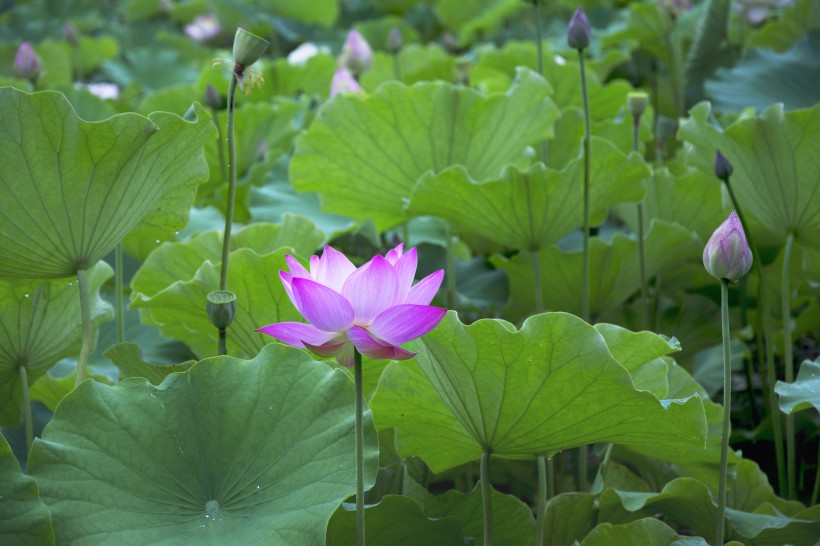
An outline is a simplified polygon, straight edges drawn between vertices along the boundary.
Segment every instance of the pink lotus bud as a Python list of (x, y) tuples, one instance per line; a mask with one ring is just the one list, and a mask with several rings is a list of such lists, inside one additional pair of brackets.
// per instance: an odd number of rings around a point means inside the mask
[(579, 7), (575, 12), (570, 21), (568, 26), (567, 41), (570, 47), (574, 49), (582, 50), (588, 47), (590, 43), (591, 33), (591, 29), (589, 21), (584, 11)]
[(367, 41), (355, 30), (351, 30), (348, 34), (340, 56), (340, 65), (355, 75), (359, 75), (368, 69), (372, 63), (372, 51)]
[(213, 14), (203, 14), (195, 17), (193, 21), (184, 28), (185, 34), (197, 42), (207, 42), (219, 36), (221, 29), (218, 19)]
[(399, 51), (403, 44), (403, 38), (401, 32), (398, 27), (393, 26), (390, 30), (388, 34), (387, 41), (387, 47), (388, 51), (394, 54)]
[(721, 224), (710, 238), (705, 247), (703, 255), (704, 266), (711, 275), (721, 280), (725, 279), (735, 284), (738, 280), (750, 271), (753, 262), (753, 258), (740, 220), (736, 212), (732, 211), (728, 219)]
[(17, 74), (21, 77), (33, 82), (36, 80), (42, 71), (42, 62), (29, 42), (23, 42), (15, 54), (13, 66)]
[(332, 97), (339, 93), (362, 92), (363, 89), (350, 72), (344, 68), (340, 67), (336, 71), (332, 80), (330, 90), (330, 96)]
[(71, 20), (65, 23), (63, 29), (63, 33), (64, 39), (68, 42), (72, 44), (77, 44), (79, 39), (79, 35), (78, 31), (76, 27)]
[(724, 157), (720, 151), (721, 150), (717, 150), (715, 162), (714, 167), (715, 175), (720, 179), (725, 181), (732, 175), (733, 169), (732, 165), (725, 156)]

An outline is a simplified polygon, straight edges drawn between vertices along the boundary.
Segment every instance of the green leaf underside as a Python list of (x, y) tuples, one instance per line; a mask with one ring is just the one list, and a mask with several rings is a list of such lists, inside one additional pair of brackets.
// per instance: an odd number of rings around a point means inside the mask
[[(30, 472), (37, 480), (52, 517), (60, 543), (220, 544), (235, 543), (323, 544), (327, 522), (342, 500), (355, 491), (353, 424), (353, 387), (346, 375), (311, 360), (304, 352), (277, 344), (269, 346), (250, 362), (224, 356), (200, 362), (187, 372), (168, 376), (160, 386), (152, 386), (144, 379), (128, 379), (111, 388), (88, 380), (64, 399), (40, 440), (36, 440), (30, 459)], [(378, 454), (369, 411), (365, 414), (366, 436), (366, 484), (374, 483)], [(217, 500), (220, 509), (206, 513), (206, 502)]]
[[(0, 281), (0, 425), (15, 425), (20, 422), (21, 395), (19, 366), (26, 365), (29, 387), (60, 359), (79, 354), (81, 339), (81, 324), (80, 299), (76, 277), (53, 280), (26, 281), (20, 280)], [(113, 319), (113, 308), (103, 301), (99, 293), (100, 287), (114, 274), (106, 262), (99, 262), (87, 272), (90, 295), (92, 327), (96, 329), (103, 322)]]
[(552, 136), (552, 126), (559, 112), (549, 98), (550, 86), (532, 71), (522, 69), (506, 94), (498, 93), (486, 96), (472, 89), (441, 82), (425, 82), (409, 87), (396, 83), (383, 84), (372, 95), (344, 94), (336, 96), (323, 107), (309, 129), (297, 139), (296, 150), (290, 165), (290, 176), (295, 190), (320, 192), (326, 210), (346, 214), (358, 220), (370, 219), (380, 232), (405, 221), (403, 199), (409, 197), (418, 179), (428, 171), (438, 172), (452, 165), (462, 165), (476, 181), (497, 177), (506, 165), (524, 166), (528, 163), (525, 152), (529, 145)]
[(159, 385), (169, 374), (187, 371), (195, 362), (191, 361), (185, 362), (175, 365), (155, 365), (142, 359), (138, 345), (133, 343), (118, 343), (105, 351), (105, 356), (115, 364), (120, 372), (120, 378), (140, 377), (148, 379), (154, 385)]
[[(514, 248), (536, 250), (556, 241), (583, 224), (583, 216), (576, 213), (583, 207), (583, 158), (578, 158), (562, 171), (547, 169), (541, 164), (533, 164), (526, 172), (511, 168), (505, 170), (500, 178), (475, 183), (463, 167), (452, 167), (436, 175), (429, 173), (417, 184), (407, 210), (414, 215), (434, 215), (451, 221), (464, 230)], [(605, 140), (595, 138), (593, 142), (590, 206), (592, 225), (603, 223), (608, 208), (619, 202), (640, 200), (643, 194), (642, 180), (650, 175), (648, 167), (638, 155), (626, 156)]]
[(0, 219), (5, 227), (0, 242), (0, 276), (31, 278), (61, 278), (90, 267), (110, 251), (135, 227), (144, 234), (152, 234), (163, 229), (167, 232), (184, 227), (197, 185), (208, 175), (202, 151), (205, 142), (212, 138), (215, 131), (203, 109), (196, 105), (196, 121), (190, 122), (171, 114), (158, 112), (147, 118), (134, 113), (122, 114), (96, 123), (81, 121), (63, 95), (49, 91), (27, 94), (12, 88), (2, 88), (0, 92), (0, 161), (4, 166), (0, 188), (5, 197), (0, 203)]
[(779, 396), (779, 404), (780, 410), (786, 413), (792, 413), (813, 407), (820, 412), (820, 360), (810, 361), (805, 359), (800, 367), (796, 381), (790, 384), (782, 381), (778, 381), (775, 390)]
[(690, 110), (690, 117), (682, 123), (678, 136), (693, 146), (688, 160), (710, 173), (718, 148), (734, 167), (731, 184), (746, 219), (754, 219), (767, 230), (784, 239), (789, 232), (794, 232), (797, 242), (813, 248), (820, 247), (820, 162), (816, 161), (816, 152), (820, 145), (820, 104), (810, 109), (783, 112), (782, 105), (773, 105), (756, 117), (740, 120), (721, 132), (710, 123), (710, 104), (703, 102)]
[(389, 365), (371, 403), (379, 429), (394, 427), (398, 434), (397, 449), (404, 455), (419, 455), (436, 473), (476, 459), (484, 449), (503, 457), (525, 458), (601, 441), (624, 443), (637, 451), (670, 461), (685, 461), (688, 455), (702, 452), (707, 429), (700, 397), (661, 402), (650, 393), (635, 390), (628, 372), (613, 359), (601, 335), (577, 317), (561, 313), (540, 314), (527, 320), (519, 332), (511, 324), (497, 320), (482, 320), (464, 327), (452, 312), (415, 347), (422, 350), (414, 359), (418, 367), (399, 362)]
[(4, 436), (0, 435), (0, 543), (18, 546), (48, 546), (54, 544), (54, 535), (48, 510), (39, 495), (37, 484), (34, 479), (22, 473), (18, 462)]
[(613, 525), (609, 523), (604, 523), (594, 528), (581, 542), (581, 546), (610, 546), (616, 544), (628, 544), (632, 546), (668, 546), (674, 543), (678, 536), (672, 528), (655, 518), (646, 518), (624, 525)]

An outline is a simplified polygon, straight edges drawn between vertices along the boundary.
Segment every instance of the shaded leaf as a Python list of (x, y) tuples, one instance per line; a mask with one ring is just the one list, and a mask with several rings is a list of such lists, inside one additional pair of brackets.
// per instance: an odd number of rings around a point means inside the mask
[(32, 477), (24, 475), (5, 438), (0, 434), (0, 542), (17, 546), (46, 546), (54, 544), (54, 534), (48, 509), (40, 497), (37, 484)]
[(613, 525), (609, 523), (603, 523), (594, 528), (581, 542), (581, 546), (608, 546), (614, 544), (629, 544), (633, 546), (668, 546), (674, 544), (678, 535), (672, 528), (655, 518), (644, 518), (625, 525)]
[(810, 361), (805, 359), (800, 367), (796, 381), (790, 384), (783, 381), (778, 381), (775, 390), (779, 396), (779, 408), (785, 413), (794, 413), (812, 407), (820, 412), (820, 360)]
[(105, 352), (105, 356), (115, 364), (120, 371), (121, 380), (133, 377), (144, 377), (153, 385), (159, 385), (169, 374), (187, 371), (196, 361), (189, 361), (174, 365), (158, 365), (147, 362), (142, 358), (138, 345), (133, 343), (119, 343), (108, 348)]

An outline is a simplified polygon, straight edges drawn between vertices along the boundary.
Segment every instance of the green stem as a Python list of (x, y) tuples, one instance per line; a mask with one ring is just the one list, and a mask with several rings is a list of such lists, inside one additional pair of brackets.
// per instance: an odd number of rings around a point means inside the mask
[[(645, 260), (644, 237), (644, 227), (642, 207), (642, 203), (638, 202), (637, 206), (639, 257), (641, 287), (641, 326), (643, 330), (649, 330), (649, 299), (648, 286), (646, 276)], [(640, 141), (640, 114), (633, 117), (633, 151), (639, 153)]]
[(87, 273), (85, 269), (79, 269), (77, 273), (80, 296), (82, 331), (82, 341), (75, 380), (75, 387), (79, 385), (86, 377), (92, 341), (92, 331), (90, 305), (90, 297), (87, 279)]
[(237, 176), (235, 130), (234, 126), (235, 110), (235, 98), (237, 83), (237, 77), (233, 73), (228, 92), (227, 128), (229, 173), (228, 186), (228, 200), (226, 212), (226, 218), (223, 239), (222, 257), (220, 277), (220, 290), (227, 290), (227, 283), (231, 233), (235, 201), (236, 181)]
[(537, 251), (531, 251), (532, 264), (534, 279), (534, 296), (535, 310), (536, 314), (542, 313), (544, 309), (543, 298), (542, 280), (541, 275), (539, 257)]
[[(535, 34), (537, 61), (537, 73), (542, 76), (544, 75), (543, 60), (543, 32), (541, 14), (541, 0), (535, 0), (533, 4), (534, 10), (535, 30)], [(546, 164), (547, 158), (547, 141), (541, 141), (540, 146), (541, 162)]]
[(818, 463), (816, 473), (815, 481), (812, 492), (811, 499), (809, 506), (815, 506), (818, 502), (818, 497), (820, 493), (820, 446), (818, 446)]
[(221, 356), (227, 355), (227, 334), (226, 329), (218, 329), (218, 355)]
[(724, 279), (721, 282), (721, 312), (724, 374), (723, 379), (723, 406), (722, 437), (720, 461), (719, 493), (716, 523), (716, 545), (724, 545), (724, 533), (726, 502), (726, 493), (728, 462), (728, 456), (731, 410), (731, 359), (730, 336), (728, 292), (728, 281)]
[(355, 405), (355, 434), (356, 456), (356, 524), (357, 546), (365, 546), (365, 525), (364, 502), (364, 449), (363, 426), (363, 387), (362, 356), (357, 349), (354, 348), (354, 371), (355, 393), (356, 398)]
[(607, 446), (601, 466), (601, 477), (602, 491), (606, 489), (606, 479), (610, 463), (612, 451), (613, 451), (613, 444), (609, 443)]
[(115, 294), (116, 316), (117, 343), (122, 343), (125, 341), (124, 318), (124, 292), (123, 270), (124, 266), (123, 253), (123, 244), (121, 241), (115, 248)]
[(447, 280), (447, 287), (446, 291), (447, 305), (448, 309), (455, 309), (457, 304), (456, 270), (455, 269), (455, 259), (453, 239), (449, 222), (445, 223), (446, 253), (445, 275)]
[(754, 257), (753, 264), (758, 276), (758, 300), (762, 307), (762, 318), (765, 342), (766, 360), (766, 387), (765, 394), (773, 429), (775, 451), (778, 473), (778, 482), (780, 496), (786, 495), (787, 481), (786, 460), (783, 447), (783, 435), (781, 417), (775, 393), (775, 388), (777, 377), (775, 370), (774, 343), (774, 336), (771, 321), (771, 316), (763, 269), (758, 250), (753, 240), (752, 235), (732, 188), (729, 176), (722, 179), (726, 187), (736, 212), (746, 235), (748, 243)]
[(398, 52), (393, 54), (393, 59), (394, 79), (397, 81), (402, 81), (401, 73), (402, 73), (401, 69), (401, 65)]
[(18, 367), (20, 376), (22, 400), (21, 401), (24, 416), (26, 447), (26, 455), (30, 452), (33, 441), (33, 423), (27, 371), (27, 367), (25, 363), (20, 363)]
[[(579, 50), (579, 58), (585, 125), (585, 130), (583, 143), (584, 153), (584, 182), (583, 267), (582, 292), (582, 319), (590, 323), (590, 253), (589, 249), (590, 239), (590, 183), (591, 161), (591, 125), (589, 99), (586, 80), (584, 54), (583, 50)], [(587, 446), (580, 446), (578, 452), (577, 481), (578, 489), (584, 492), (587, 488), (587, 476), (588, 472), (587, 463), (588, 450)]]
[[(785, 381), (790, 384), (794, 381), (791, 324), (789, 272), (794, 241), (794, 235), (791, 231), (787, 237), (784, 253), (784, 258), (782, 274), (781, 303), (781, 312), (783, 324), (784, 347), (783, 351), (785, 374)], [(793, 414), (789, 413), (786, 417), (786, 446), (788, 493), (788, 499), (796, 499), (796, 466), (794, 420)]]
[(484, 451), (481, 456), (480, 465), (480, 476), (483, 505), (484, 531), (484, 546), (492, 546), (493, 542), (492, 500), (492, 488), (489, 476), (489, 463), (490, 455), (489, 451)]
[(546, 458), (540, 454), (537, 458), (538, 480), (536, 527), (535, 541), (534, 546), (542, 546), (543, 544), (547, 497), (547, 484), (548, 480)]
[(217, 145), (220, 170), (220, 179), (222, 183), (227, 182), (227, 167), (225, 155), (223, 135), (222, 128), (220, 123), (217, 109), (212, 109), (214, 125), (216, 126), (218, 141), (218, 147)]
[[(751, 412), (752, 421), (756, 423), (760, 421), (760, 418), (755, 398), (755, 391), (753, 381), (754, 376), (753, 369), (753, 361), (750, 355), (749, 359), (744, 355), (743, 359), (744, 373), (746, 379), (747, 387), (746, 392)], [(740, 322), (741, 329), (745, 329), (748, 325), (748, 317), (747, 308), (748, 304), (747, 293), (748, 283), (741, 283), (739, 288)]]

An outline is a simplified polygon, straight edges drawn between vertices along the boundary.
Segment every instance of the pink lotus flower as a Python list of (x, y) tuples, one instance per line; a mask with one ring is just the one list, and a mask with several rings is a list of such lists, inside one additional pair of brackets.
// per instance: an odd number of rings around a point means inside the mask
[(348, 34), (339, 58), (340, 65), (354, 74), (359, 75), (368, 69), (372, 65), (373, 57), (372, 49), (366, 39), (357, 30), (351, 30)]
[(286, 291), (294, 305), (309, 323), (285, 322), (269, 325), (257, 330), (292, 346), (308, 349), (322, 357), (335, 356), (338, 362), (348, 367), (353, 365), (353, 351), (354, 347), (363, 355), (373, 359), (405, 360), (417, 354), (400, 348), (401, 344), (419, 337), (431, 331), (445, 315), (446, 309), (429, 305), (442, 282), (444, 270), (435, 271), (413, 286), (417, 263), (416, 248), (404, 253), (402, 243), (384, 256), (378, 255), (357, 269), (344, 255), (329, 246), (325, 247), (322, 257), (311, 256), (309, 271), (290, 255), (285, 258), (291, 272), (279, 271)]
[(340, 93), (347, 93), (362, 92), (363, 90), (361, 86), (351, 73), (344, 68), (339, 67), (336, 71), (331, 82), (330, 95), (332, 97)]
[(196, 16), (193, 21), (184, 27), (184, 33), (197, 42), (206, 42), (215, 38), (221, 33), (221, 27), (218, 19), (212, 14), (202, 14)]

